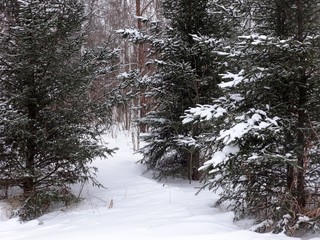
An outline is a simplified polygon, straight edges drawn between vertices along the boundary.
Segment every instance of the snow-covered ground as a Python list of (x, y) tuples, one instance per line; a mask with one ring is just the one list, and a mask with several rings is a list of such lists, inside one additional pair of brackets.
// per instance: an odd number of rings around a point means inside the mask
[[(118, 134), (118, 138), (109, 140), (111, 147), (119, 147), (117, 153), (112, 157), (94, 162), (95, 166), (99, 167), (98, 179), (107, 189), (85, 186), (81, 193), (85, 200), (78, 205), (67, 209), (58, 209), (35, 220), (22, 224), (16, 219), (7, 219), (6, 214), (6, 208), (4, 203), (0, 203), (0, 240), (66, 240), (70, 239), (83, 240), (116, 240), (121, 239), (158, 240), (235, 240), (294, 240), (283, 235), (259, 234), (245, 229), (251, 224), (243, 221), (241, 225), (233, 223), (233, 213), (212, 207), (217, 196), (208, 191), (203, 191), (195, 197), (196, 188), (201, 185), (197, 183), (189, 184), (181, 180), (158, 182), (143, 173), (142, 167), (135, 163), (140, 157), (133, 154), (132, 146), (129, 135), (123, 134)], [(80, 186), (74, 188), (75, 193), (79, 193)], [(320, 238), (313, 238), (313, 240), (320, 240)]]

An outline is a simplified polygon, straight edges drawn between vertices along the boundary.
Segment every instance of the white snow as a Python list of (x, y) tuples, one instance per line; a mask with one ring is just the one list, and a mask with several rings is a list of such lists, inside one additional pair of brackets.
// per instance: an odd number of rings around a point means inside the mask
[(245, 120), (245, 117), (241, 116), (237, 118), (238, 120), (243, 119), (243, 121), (236, 124), (229, 129), (225, 129), (220, 131), (220, 136), (216, 139), (219, 140), (223, 140), (223, 143), (228, 145), (229, 144), (233, 143), (236, 139), (240, 139), (241, 138), (250, 131), (253, 130), (259, 130), (268, 128), (268, 127), (273, 125), (275, 127), (279, 126), (278, 125), (276, 121), (280, 119), (277, 117), (271, 118), (267, 117), (267, 113), (262, 110), (256, 109), (251, 109), (246, 115), (253, 114), (251, 117)]
[(230, 156), (238, 153), (240, 149), (239, 148), (237, 145), (227, 145), (220, 151), (215, 152), (210, 160), (204, 163), (204, 166), (200, 168), (200, 170), (205, 169), (211, 166), (211, 165), (215, 165), (214, 166), (222, 162), (227, 162)]
[(225, 74), (221, 74), (223, 80), (224, 79), (232, 79), (231, 81), (225, 82), (220, 83), (219, 86), (222, 88), (226, 88), (233, 87), (244, 81), (246, 81), (245, 77), (243, 76), (245, 72), (243, 71), (245, 70), (241, 70), (239, 73), (235, 74), (228, 72)]
[(185, 111), (185, 116), (181, 117), (183, 118), (182, 123), (185, 124), (193, 122), (197, 119), (200, 119), (200, 121), (207, 121), (213, 118), (218, 118), (222, 116), (227, 113), (227, 110), (215, 104), (216, 105), (198, 105), (197, 107), (191, 108)]
[[(98, 180), (109, 189), (95, 188), (89, 185), (83, 189), (82, 195), (85, 199), (81, 204), (65, 209), (58, 209), (35, 220), (22, 224), (16, 219), (8, 219), (6, 215), (6, 205), (2, 202), (0, 206), (0, 240), (66, 240), (70, 239), (83, 240), (118, 240), (122, 239), (139, 240), (229, 240), (235, 239), (240, 240), (280, 240), (293, 239), (282, 235), (260, 234), (247, 230), (243, 226), (237, 225), (233, 222), (233, 213), (217, 208), (212, 207), (218, 196), (208, 191), (203, 191), (195, 197), (196, 188), (201, 185), (195, 182), (191, 184), (181, 180), (158, 182), (146, 175), (142, 174), (144, 170), (141, 166), (135, 163), (140, 157), (133, 154), (130, 134), (119, 134), (118, 138), (111, 141), (110, 147), (120, 147), (119, 151), (111, 158), (95, 161), (94, 163), (99, 169)], [(74, 187), (75, 193), (79, 193), (80, 186)]]
[(121, 29), (114, 31), (119, 34), (121, 34), (128, 35), (134, 39), (141, 39), (143, 36), (143, 34), (137, 30), (135, 29)]

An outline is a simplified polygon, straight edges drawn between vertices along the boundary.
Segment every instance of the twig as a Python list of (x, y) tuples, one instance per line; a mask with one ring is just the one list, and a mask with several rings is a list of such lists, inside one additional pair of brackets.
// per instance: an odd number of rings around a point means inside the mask
[(88, 195), (93, 197), (107, 204), (108, 204), (108, 201), (106, 201), (100, 198), (89, 193), (88, 194)]

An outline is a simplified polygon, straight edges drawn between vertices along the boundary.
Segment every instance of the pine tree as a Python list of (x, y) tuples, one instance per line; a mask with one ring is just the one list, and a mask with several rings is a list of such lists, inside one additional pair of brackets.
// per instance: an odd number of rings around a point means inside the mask
[(214, 189), (222, 187), (220, 203), (227, 200), (233, 200), (232, 205), (238, 216), (250, 215), (263, 220), (273, 220), (275, 231), (283, 231), (289, 234), (293, 230), (304, 224), (308, 227), (314, 227), (315, 222), (304, 223), (298, 216), (304, 215), (314, 218), (318, 217), (314, 212), (317, 193), (318, 177), (318, 140), (320, 106), (317, 101), (319, 80), (319, 4), (315, 1), (276, 1), (245, 1), (243, 7), (248, 10), (245, 15), (251, 29), (245, 29), (249, 34), (239, 36), (239, 41), (230, 55), (238, 62), (238, 67), (222, 77), (231, 81), (220, 85), (224, 90), (224, 97), (215, 100), (211, 106), (202, 106), (188, 110), (184, 122), (213, 119), (212, 125), (220, 124), (218, 130), (210, 134), (212, 153), (212, 159), (202, 167), (208, 171), (210, 180), (206, 185)]
[(110, 51), (105, 49), (94, 51), (82, 48), (85, 37), (82, 29), (85, 21), (82, 3), (77, 0), (51, 0), (45, 1), (37, 0), (16, 1), (11, 9), (4, 5), (3, 17), (5, 24), (4, 29), (0, 34), (0, 75), (1, 79), (0, 90), (0, 143), (1, 147), (0, 172), (0, 184), (5, 182), (10, 186), (18, 186), (23, 190), (22, 201), (22, 206), (16, 214), (23, 220), (31, 219), (40, 215), (54, 202), (68, 202), (74, 198), (69, 189), (70, 184), (91, 181), (99, 185), (94, 176), (97, 169), (89, 165), (95, 157), (111, 154), (113, 150), (99, 144), (99, 137), (105, 129), (110, 118), (110, 106), (106, 99), (97, 98), (102, 94), (94, 94), (96, 76), (109, 71), (112, 55)]

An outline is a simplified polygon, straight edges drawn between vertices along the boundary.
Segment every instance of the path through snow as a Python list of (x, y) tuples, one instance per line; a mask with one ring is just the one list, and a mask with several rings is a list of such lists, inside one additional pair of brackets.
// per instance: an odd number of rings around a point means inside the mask
[[(142, 240), (231, 240), (278, 240), (293, 239), (284, 236), (269, 234), (260, 234), (242, 229), (233, 223), (233, 214), (229, 212), (224, 212), (212, 206), (215, 200), (215, 195), (208, 191), (204, 191), (195, 197), (196, 187), (201, 185), (197, 183), (189, 184), (183, 181), (170, 181), (160, 183), (142, 174), (143, 170), (140, 165), (134, 163), (140, 157), (133, 154), (132, 145), (128, 136), (120, 134), (117, 139), (109, 139), (110, 146), (116, 146), (121, 149), (111, 158), (96, 161), (95, 165), (99, 167), (98, 180), (109, 189), (95, 188), (87, 185), (81, 193), (85, 199), (80, 205), (63, 211), (59, 210), (45, 215), (38, 219), (22, 224), (16, 219), (6, 219), (5, 214), (5, 206), (2, 202), (2, 213), (0, 209), (0, 240), (66, 240), (70, 239), (83, 240), (133, 240), (137, 239)], [(75, 193), (79, 192), (79, 187), (75, 187)]]

